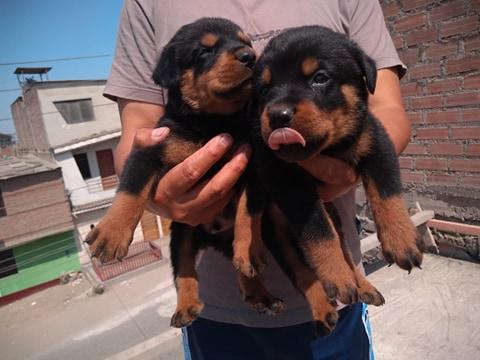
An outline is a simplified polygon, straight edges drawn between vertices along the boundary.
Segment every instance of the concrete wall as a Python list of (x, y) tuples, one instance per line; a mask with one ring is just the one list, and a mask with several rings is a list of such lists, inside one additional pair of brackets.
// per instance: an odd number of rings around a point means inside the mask
[(61, 171), (58, 169), (53, 171), (18, 177), (0, 181), (0, 185), (7, 215), (0, 218), (0, 247), (12, 247), (45, 236), (72, 229), (73, 225), (69, 203), (65, 191)]
[[(39, 99), (49, 142), (53, 148), (74, 142), (78, 139), (90, 138), (102, 133), (116, 131), (120, 130), (121, 126), (119, 115), (116, 103), (109, 100), (102, 96), (104, 84), (96, 84), (79, 86), (70, 84), (56, 87), (50, 86), (38, 87)], [(72, 124), (67, 124), (53, 103), (59, 101), (80, 99), (91, 98), (95, 116), (95, 120), (82, 123)]]
[(19, 150), (36, 150), (45, 151), (50, 148), (46, 132), (43, 121), (43, 116), (41, 107), (38, 96), (37, 89), (34, 87), (25, 87), (23, 90), (23, 97), (19, 99), (12, 104), (11, 109), (16, 130), (18, 144)]
[(427, 208), (434, 209), (439, 216), (464, 220), (475, 223), (480, 221), (480, 56), (480, 0), (469, 1), (381, 0), (387, 25), (400, 56), (409, 69), (402, 81), (402, 91), (406, 108), (413, 126), (413, 138), (400, 160), (403, 178), (410, 200), (419, 201)]

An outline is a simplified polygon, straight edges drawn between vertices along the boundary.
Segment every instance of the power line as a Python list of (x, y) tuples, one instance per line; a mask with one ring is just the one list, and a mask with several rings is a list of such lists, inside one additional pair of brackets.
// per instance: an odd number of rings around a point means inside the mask
[(76, 57), (68, 57), (64, 58), (48, 59), (43, 60), (27, 61), (20, 61), (8, 63), (0, 63), (0, 66), (7, 66), (23, 64), (30, 64), (37, 63), (50, 62), (71, 61), (75, 60), (88, 59), (98, 58), (105, 57), (110, 57), (113, 55), (111, 54), (101, 54), (99, 55), (82, 56)]
[(10, 89), (0, 89), (0, 92), (8, 92), (19, 91), (22, 89), (18, 88), (12, 88)]
[(12, 118), (0, 118), (0, 121), (7, 121), (14, 120)]

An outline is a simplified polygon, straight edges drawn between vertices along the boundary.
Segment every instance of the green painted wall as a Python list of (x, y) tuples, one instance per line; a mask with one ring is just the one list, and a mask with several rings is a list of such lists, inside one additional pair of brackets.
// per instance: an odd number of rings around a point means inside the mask
[(16, 260), (18, 273), (0, 279), (0, 296), (7, 295), (37, 285), (44, 283), (57, 278), (65, 272), (76, 271), (81, 269), (73, 231), (69, 231), (60, 234), (44, 237), (24, 245), (19, 246), (12, 249)]

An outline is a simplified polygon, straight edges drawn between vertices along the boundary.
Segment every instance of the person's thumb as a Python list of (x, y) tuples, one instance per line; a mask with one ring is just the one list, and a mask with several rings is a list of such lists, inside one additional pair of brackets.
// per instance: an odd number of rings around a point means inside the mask
[(160, 128), (150, 129), (148, 128), (138, 129), (135, 134), (134, 145), (137, 148), (143, 148), (156, 145), (163, 141), (169, 135), (170, 129), (166, 127), (158, 127)]

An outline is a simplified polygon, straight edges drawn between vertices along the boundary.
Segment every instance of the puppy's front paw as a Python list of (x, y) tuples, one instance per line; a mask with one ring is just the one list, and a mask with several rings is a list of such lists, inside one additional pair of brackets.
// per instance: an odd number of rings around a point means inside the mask
[(171, 319), (171, 326), (178, 328), (184, 327), (190, 325), (199, 315), (203, 309), (204, 305), (200, 300), (192, 300), (191, 302), (185, 303), (181, 306), (177, 306), (177, 308)]
[(382, 252), (385, 259), (389, 264), (396, 263), (401, 268), (408, 271), (410, 273), (413, 267), (421, 268), (421, 264), (423, 259), (423, 247), (420, 241), (418, 240), (416, 228), (410, 222), (400, 226), (396, 226), (396, 228), (400, 228), (404, 231), (385, 231), (379, 235), (382, 245)]
[(86, 238), (86, 243), (89, 244), (92, 257), (96, 257), (103, 263), (111, 261), (116, 259), (121, 260), (127, 255), (129, 246), (133, 238), (133, 233), (130, 228), (118, 225), (118, 222), (112, 223), (105, 219), (90, 231)]

